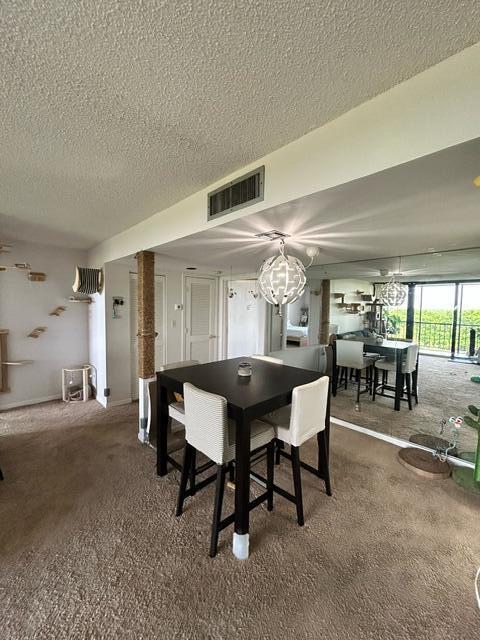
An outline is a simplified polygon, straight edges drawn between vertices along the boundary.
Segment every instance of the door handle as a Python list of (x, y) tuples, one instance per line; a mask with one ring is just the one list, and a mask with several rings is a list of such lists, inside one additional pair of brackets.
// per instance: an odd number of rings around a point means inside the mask
[(213, 335), (209, 335), (209, 338), (212, 339), (216, 338), (219, 336)]

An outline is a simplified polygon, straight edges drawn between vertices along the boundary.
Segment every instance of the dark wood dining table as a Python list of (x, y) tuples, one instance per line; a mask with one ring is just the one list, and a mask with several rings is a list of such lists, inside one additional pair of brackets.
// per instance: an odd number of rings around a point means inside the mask
[[(237, 546), (248, 549), (249, 531), (250, 475), (250, 426), (252, 421), (274, 410), (290, 404), (293, 389), (298, 386), (312, 382), (323, 375), (317, 371), (308, 370), (246, 357), (231, 359), (157, 372), (157, 473), (161, 476), (167, 475), (169, 458), (167, 453), (168, 415), (168, 391), (183, 393), (183, 383), (188, 382), (204, 390), (226, 398), (228, 417), (236, 422), (235, 504), (234, 537), (234, 554)], [(252, 374), (249, 378), (238, 376), (238, 364), (246, 360), (252, 364)], [(241, 540), (241, 545), (235, 545), (235, 536), (247, 536)], [(327, 436), (328, 443), (329, 413), (326, 420)]]
[(403, 394), (402, 379), (402, 366), (407, 349), (412, 343), (410, 342), (384, 339), (382, 343), (378, 343), (373, 339), (359, 337), (358, 340), (363, 342), (365, 347), (365, 351), (373, 353), (377, 353), (383, 356), (395, 359), (396, 369), (395, 394), (394, 409), (400, 412), (401, 400)]

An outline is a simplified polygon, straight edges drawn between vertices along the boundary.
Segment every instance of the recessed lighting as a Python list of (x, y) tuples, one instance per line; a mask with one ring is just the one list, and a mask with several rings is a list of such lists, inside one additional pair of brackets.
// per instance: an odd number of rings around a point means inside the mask
[(255, 237), (266, 240), (273, 241), (283, 239), (291, 236), (288, 236), (290, 235), (284, 233), (277, 230), (272, 230), (270, 231), (264, 232), (257, 234), (255, 234)]
[(476, 177), (475, 177), (473, 181), (473, 183), (476, 187), (480, 187), (480, 175)]

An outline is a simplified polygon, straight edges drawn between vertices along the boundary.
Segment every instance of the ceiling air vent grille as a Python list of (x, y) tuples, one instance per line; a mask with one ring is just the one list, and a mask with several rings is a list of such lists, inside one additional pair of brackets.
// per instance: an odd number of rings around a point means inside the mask
[(208, 220), (214, 219), (255, 203), (264, 200), (264, 166), (263, 166), (231, 182), (208, 194)]

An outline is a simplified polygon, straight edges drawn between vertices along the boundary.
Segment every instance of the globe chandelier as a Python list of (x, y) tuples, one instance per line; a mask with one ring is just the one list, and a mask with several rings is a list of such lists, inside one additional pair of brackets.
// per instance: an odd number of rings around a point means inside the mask
[(319, 253), (318, 248), (311, 247), (307, 249), (307, 254), (310, 258), (309, 264), (305, 266), (298, 258), (285, 254), (285, 242), (281, 238), (279, 248), (279, 254), (265, 260), (261, 266), (259, 272), (258, 281), (261, 292), (266, 301), (273, 305), (281, 307), (283, 305), (291, 303), (298, 299), (302, 294), (305, 288), (306, 282), (306, 276), (305, 271), (312, 263), (315, 256)]
[[(404, 303), (407, 292), (406, 286), (397, 281), (395, 277), (396, 273), (393, 273), (389, 281), (385, 284), (384, 284), (380, 290), (379, 297), (380, 302), (389, 307), (399, 307)], [(400, 270), (401, 262), (401, 258), (399, 258), (399, 269), (397, 275), (402, 275)]]

